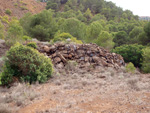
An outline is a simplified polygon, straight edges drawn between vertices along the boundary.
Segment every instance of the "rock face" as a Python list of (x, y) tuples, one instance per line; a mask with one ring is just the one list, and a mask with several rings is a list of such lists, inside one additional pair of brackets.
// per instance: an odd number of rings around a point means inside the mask
[(95, 44), (80, 44), (82, 45), (74, 44), (67, 44), (59, 43), (52, 45), (47, 45), (41, 44), (39, 43), (38, 45), (39, 49), (38, 47), (39, 52), (46, 54), (49, 58), (51, 58), (54, 65), (57, 69), (57, 67), (62, 68), (66, 65), (68, 61), (72, 60), (77, 62), (81, 67), (85, 67), (90, 65), (95, 66), (102, 66), (113, 67), (117, 69), (125, 65), (124, 61), (122, 56), (114, 53), (111, 53), (103, 48), (100, 47)]

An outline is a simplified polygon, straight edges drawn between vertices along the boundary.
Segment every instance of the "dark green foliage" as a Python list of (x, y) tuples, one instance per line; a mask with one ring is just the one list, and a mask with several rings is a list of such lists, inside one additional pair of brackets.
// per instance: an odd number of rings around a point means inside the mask
[(134, 45), (125, 45), (118, 47), (116, 47), (113, 51), (114, 53), (118, 53), (118, 54), (122, 55), (125, 61), (125, 62), (129, 63), (127, 62), (132, 62), (136, 67), (139, 66), (137, 67), (141, 67), (142, 59), (141, 61), (142, 57), (142, 50), (144, 47), (144, 46), (136, 44), (132, 44)]
[(34, 42), (30, 42), (26, 45), (29, 47), (33, 47), (31, 48), (37, 49), (37, 44)]
[(113, 40), (115, 43), (115, 47), (116, 47), (120, 46), (124, 44), (127, 44), (128, 38), (128, 36), (126, 32), (125, 31), (121, 31), (117, 33), (116, 34)]
[(148, 47), (142, 50), (143, 53), (142, 54), (143, 60), (142, 65), (142, 69), (144, 73), (150, 73), (150, 48)]
[(138, 43), (139, 39), (138, 41), (139, 38), (139, 36), (143, 31), (143, 27), (135, 27), (129, 34), (131, 44), (132, 43)]
[(145, 40), (147, 43), (150, 43), (150, 22), (149, 22), (144, 26), (144, 30), (146, 35)]
[(48, 0), (47, 4), (46, 9), (51, 9), (55, 10), (55, 11), (59, 9), (61, 2), (60, 4), (61, 0)]
[(148, 37), (150, 37), (150, 22), (149, 22), (144, 26), (144, 30)]
[[(48, 41), (54, 37), (54, 35), (57, 31), (57, 24), (54, 18), (53, 19), (53, 14), (52, 10), (45, 10), (40, 13), (36, 15), (32, 15), (34, 16), (27, 14), (29, 15), (27, 15), (23, 18), (21, 20), (21, 24), (25, 30), (24, 32), (28, 34), (26, 35), (30, 35), (30, 36), (38, 39), (39, 40), (44, 41)], [(25, 24), (24, 22), (25, 19)]]
[(9, 9), (6, 9), (5, 12), (6, 14), (11, 15), (12, 13), (13, 12)]
[(150, 41), (148, 37), (145, 32), (143, 32), (139, 34), (138, 39), (138, 43), (143, 45), (147, 45)]
[(50, 9), (57, 10), (58, 8), (58, 7), (57, 3), (52, 3), (48, 2), (46, 8), (46, 9)]
[(41, 83), (45, 82), (50, 77), (51, 77), (53, 69), (52, 68), (52, 64), (50, 59), (45, 57), (44, 55), (39, 53), (37, 50), (33, 49), (30, 47), (25, 46), (18, 44), (14, 45), (16, 46), (11, 47), (9, 51), (7, 53), (3, 70), (1, 78), (1, 81), (2, 85), (6, 85), (12, 82), (13, 81), (13, 77), (17, 77), (20, 81), (21, 80), (32, 83), (33, 82), (38, 81)]

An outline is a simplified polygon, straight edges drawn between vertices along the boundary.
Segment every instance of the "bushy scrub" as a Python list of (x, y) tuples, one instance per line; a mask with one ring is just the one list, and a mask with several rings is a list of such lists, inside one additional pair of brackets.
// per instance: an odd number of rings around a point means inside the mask
[(142, 57), (142, 50), (144, 47), (144, 46), (136, 44), (131, 44), (133, 45), (125, 45), (118, 47), (117, 47), (112, 51), (115, 53), (122, 55), (125, 61), (125, 62), (129, 63), (127, 62), (131, 62), (136, 66), (141, 67), (142, 59), (141, 61)]
[(133, 62), (132, 64), (131, 62), (127, 64), (126, 67), (126, 71), (128, 72), (135, 73), (136, 67), (135, 69)]
[(57, 34), (56, 32), (55, 38), (54, 36), (53, 42), (62, 41), (64, 41), (65, 43), (66, 39), (70, 39), (70, 42), (73, 42), (77, 44), (82, 44), (82, 41), (80, 40), (78, 40), (70, 34), (68, 33), (63, 32), (63, 33), (58, 32)]
[(34, 42), (30, 42), (26, 45), (35, 49), (37, 48), (37, 44)]
[(74, 37), (72, 37), (71, 40), (71, 42), (73, 42), (77, 44), (82, 44), (84, 43), (80, 40), (78, 40)]
[(1, 77), (1, 81), (2, 85), (6, 85), (12, 82), (13, 82), (13, 78), (18, 78), (19, 80), (23, 80), (23, 81), (32, 83), (36, 81), (38, 81), (41, 83), (42, 83), (48, 80), (49, 77), (51, 77), (53, 70), (51, 60), (43, 55), (44, 54), (41, 54), (36, 50), (30, 47), (19, 44), (15, 44), (17, 45), (12, 46), (8, 52), (7, 53), (4, 66), (3, 69), (2, 75)]
[(143, 59), (142, 66), (142, 68), (143, 72), (148, 73), (150, 73), (150, 48), (148, 47), (142, 50), (143, 53), (142, 54)]
[(68, 33), (63, 33), (65, 32), (62, 33), (58, 32), (55, 36), (53, 40), (53, 42), (61, 41), (65, 41), (67, 39), (71, 39), (73, 36), (72, 35)]
[(30, 37), (25, 35), (21, 38), (26, 41), (33, 39)]
[(11, 15), (12, 11), (10, 9), (6, 9), (5, 12), (6, 14)]

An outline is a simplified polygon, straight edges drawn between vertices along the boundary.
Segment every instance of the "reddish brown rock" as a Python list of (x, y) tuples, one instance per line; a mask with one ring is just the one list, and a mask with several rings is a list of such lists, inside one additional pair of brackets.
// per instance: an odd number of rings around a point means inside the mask
[(39, 46), (38, 48), (40, 52), (44, 52), (48, 57), (52, 59), (53, 62), (55, 67), (62, 68), (63, 68), (63, 66), (67, 65), (67, 62), (71, 60), (78, 62), (78, 63), (80, 66), (81, 67), (88, 67), (89, 65), (96, 66), (103, 66), (117, 68), (121, 68), (119, 67), (124, 66), (124, 61), (122, 56), (115, 53), (111, 53), (107, 50), (103, 49), (105, 48), (100, 47), (95, 44), (80, 44), (82, 45), (74, 44), (69, 44), (57, 43), (53, 45), (49, 46), (50, 45), (43, 45), (43, 42), (40, 46), (40, 44), (37, 45)]

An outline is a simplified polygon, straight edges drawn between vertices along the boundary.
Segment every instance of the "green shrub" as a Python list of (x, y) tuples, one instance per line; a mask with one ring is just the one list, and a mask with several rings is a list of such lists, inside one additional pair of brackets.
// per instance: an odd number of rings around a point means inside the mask
[(14, 3), (14, 6), (17, 7), (18, 5), (18, 3)]
[(23, 40), (28, 41), (26, 40), (31, 40), (32, 38), (28, 36), (24, 35), (22, 38)]
[(80, 40), (78, 40), (69, 33), (66, 33), (62, 32), (64, 33), (57, 32), (53, 40), (53, 42), (62, 41), (66, 41), (66, 39), (70, 39), (70, 41), (75, 43), (78, 44), (82, 44), (82, 41)]
[(37, 48), (37, 44), (34, 42), (30, 42), (26, 45), (29, 47), (31, 47), (35, 49)]
[(148, 47), (142, 50), (143, 53), (142, 54), (143, 59), (142, 66), (142, 71), (145, 73), (150, 73), (150, 48)]
[(72, 37), (71, 40), (71, 42), (73, 42), (77, 44), (82, 44), (84, 43), (80, 40), (78, 40), (74, 37)]
[(126, 67), (126, 71), (128, 72), (135, 73), (136, 68), (134, 67), (133, 62), (132, 64), (131, 62), (127, 64)]
[(62, 33), (58, 32), (55, 36), (53, 40), (53, 42), (61, 41), (65, 41), (67, 39), (71, 39), (73, 36), (71, 34), (67, 33)]
[(12, 11), (10, 9), (6, 9), (5, 12), (6, 14), (11, 15)]
[(2, 22), (9, 24), (9, 17), (5, 15), (5, 17), (4, 15), (1, 19)]
[(23, 10), (28, 10), (27, 7), (23, 6), (21, 6), (19, 7)]
[(2, 85), (7, 85), (12, 82), (14, 77), (19, 79), (20, 80), (27, 82), (34, 83), (32, 82), (38, 81), (41, 83), (42, 83), (48, 80), (49, 77), (51, 77), (53, 70), (51, 60), (43, 55), (44, 54), (41, 54), (36, 50), (32, 48), (27, 46), (23, 46), (23, 45), (17, 43), (16, 45), (12, 46), (8, 52), (7, 51), (5, 62), (3, 69), (2, 75), (1, 77), (1, 81)]
[(136, 66), (141, 67), (142, 59), (141, 61), (142, 57), (142, 50), (144, 47), (144, 46), (136, 44), (131, 44), (133, 45), (125, 45), (118, 47), (117, 47), (112, 51), (115, 53), (122, 55), (123, 59), (124, 57), (125, 62), (128, 62), (126, 63), (131, 62)]

